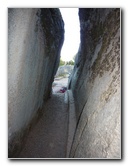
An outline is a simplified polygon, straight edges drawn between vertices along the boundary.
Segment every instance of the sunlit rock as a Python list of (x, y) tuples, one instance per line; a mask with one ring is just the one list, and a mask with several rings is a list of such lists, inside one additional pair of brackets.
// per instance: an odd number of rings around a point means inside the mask
[(83, 9), (79, 9), (81, 42), (79, 50), (76, 59), (75, 65), (71, 79), (69, 84), (69, 88), (72, 89), (75, 102), (76, 111), (77, 119), (77, 126), (73, 144), (71, 152), (70, 157), (81, 158), (121, 158), (121, 125), (120, 127), (121, 106), (120, 99), (121, 101), (120, 86), (120, 9)]

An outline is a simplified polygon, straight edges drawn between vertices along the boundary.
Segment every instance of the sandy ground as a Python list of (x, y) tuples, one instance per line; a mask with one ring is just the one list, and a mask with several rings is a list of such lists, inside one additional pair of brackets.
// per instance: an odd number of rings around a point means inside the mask
[(65, 102), (64, 98), (65, 94), (63, 93), (55, 93), (57, 94), (53, 94), (52, 96), (47, 102), (43, 111), (43, 115), (38, 122), (30, 132), (27, 137), (26, 142), (23, 149), (20, 154), (18, 158), (65, 158), (66, 156), (67, 135), (68, 131), (68, 104), (66, 103)]
[(58, 92), (63, 86), (67, 87), (68, 81), (68, 77), (64, 78), (60, 78), (62, 79), (57, 78), (54, 80), (53, 87), (52, 86), (53, 93), (58, 93)]
[(65, 94), (63, 93), (58, 93), (58, 92), (63, 86), (67, 87), (68, 79), (68, 77), (64, 78), (56, 78), (53, 84), (53, 93), (51, 97), (47, 102), (43, 110), (43, 115), (38, 122), (30, 132), (27, 137), (26, 142), (18, 158), (65, 158), (66, 156), (67, 141), (68, 127), (68, 105), (69, 104), (65, 103), (64, 97), (65, 99)]

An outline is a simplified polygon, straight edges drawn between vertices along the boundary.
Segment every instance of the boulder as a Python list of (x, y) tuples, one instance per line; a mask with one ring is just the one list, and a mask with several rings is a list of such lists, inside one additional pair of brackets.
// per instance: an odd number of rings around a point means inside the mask
[(77, 125), (71, 151), (70, 153), (70, 157), (79, 158), (110, 158), (117, 159), (121, 158), (121, 120), (121, 98), (120, 87), (121, 89), (120, 80), (120, 8), (99, 8), (89, 8), (85, 9), (79, 8), (80, 28), (80, 34), (81, 42), (79, 50), (76, 59), (74, 69), (72, 73), (71, 78), (69, 83), (69, 87), (73, 92), (75, 104), (77, 121)]
[(64, 65), (59, 67), (55, 76), (56, 77), (62, 76), (69, 75), (71, 74), (74, 66), (72, 65)]
[(52, 85), (54, 78), (56, 72), (59, 65), (60, 53), (64, 38), (64, 25), (59, 9), (46, 8), (42, 9), (36, 8), (32, 9), (28, 8), (9, 8), (8, 11), (8, 74), (8, 127), (9, 153), (9, 157), (15, 157), (18, 153), (21, 147), (22, 147), (23, 139), (29, 130), (32, 124), (35, 120), (37, 116), (42, 110), (44, 103), (50, 96)]

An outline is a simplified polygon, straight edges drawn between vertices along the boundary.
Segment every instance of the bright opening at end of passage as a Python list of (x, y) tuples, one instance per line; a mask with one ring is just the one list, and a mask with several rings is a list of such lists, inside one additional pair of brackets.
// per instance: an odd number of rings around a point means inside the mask
[(65, 32), (64, 43), (62, 47), (61, 54), (61, 59), (64, 61), (68, 61), (73, 60), (74, 62), (74, 58), (78, 51), (80, 42), (80, 28), (78, 12), (78, 8), (59, 8), (63, 18), (64, 23), (65, 27), (64, 25)]

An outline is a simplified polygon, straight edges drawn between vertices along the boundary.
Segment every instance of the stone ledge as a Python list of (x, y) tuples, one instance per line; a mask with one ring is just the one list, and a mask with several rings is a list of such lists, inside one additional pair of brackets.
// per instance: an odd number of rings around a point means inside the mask
[[(69, 113), (68, 126), (68, 130), (67, 145), (66, 154), (66, 158), (69, 158), (70, 152), (72, 145), (73, 140), (76, 128), (76, 115), (74, 101), (73, 95), (71, 90), (67, 90), (66, 94), (67, 92), (66, 96), (68, 96), (69, 111), (68, 109)], [(66, 100), (67, 102), (67, 99)]]

